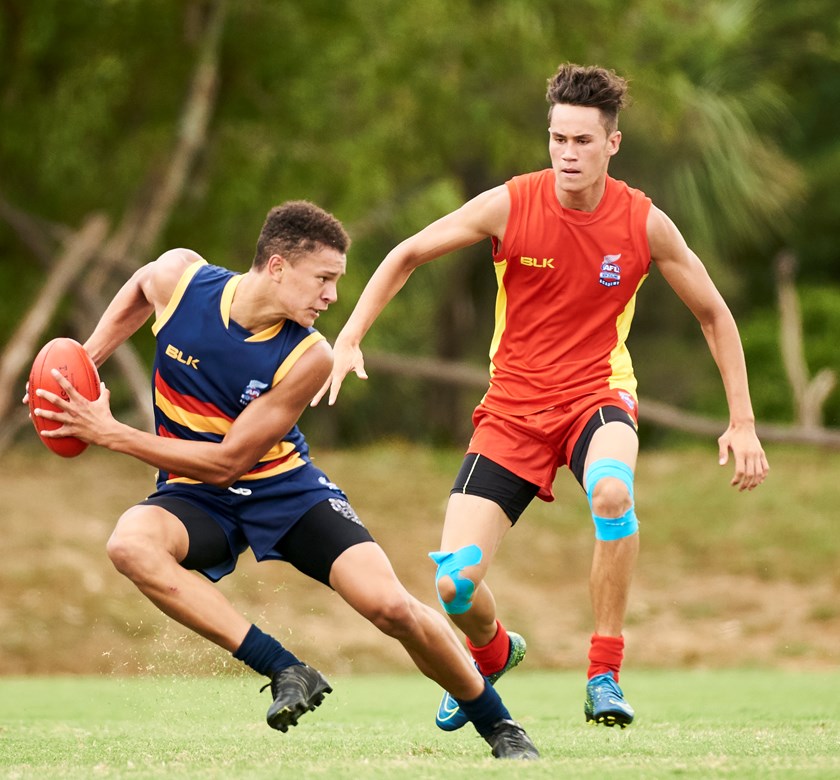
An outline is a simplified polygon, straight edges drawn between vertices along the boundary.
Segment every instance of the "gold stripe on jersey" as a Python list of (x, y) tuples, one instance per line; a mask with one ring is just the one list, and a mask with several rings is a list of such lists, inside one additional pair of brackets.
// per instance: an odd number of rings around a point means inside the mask
[(234, 294), (242, 278), (242, 275), (234, 275), (228, 280), (223, 289), (220, 301), (220, 312), (225, 329), (229, 329), (230, 315), (230, 311)]
[(325, 338), (319, 331), (314, 331), (304, 338), (289, 354), (283, 362), (278, 368), (274, 375), (272, 383), (272, 387), (276, 386), (288, 373), (304, 352), (316, 343), (321, 341)]
[(264, 330), (245, 339), (248, 342), (254, 342), (267, 341), (273, 338), (280, 333), (286, 321), (285, 319)]
[(637, 381), (633, 371), (631, 358), (626, 343), (634, 315), (638, 290), (647, 278), (648, 273), (641, 277), (634, 293), (627, 303), (623, 311), (616, 319), (617, 343), (610, 353), (609, 362), (611, 369), (611, 374), (608, 381), (610, 389), (624, 389), (636, 396)]
[(152, 332), (155, 336), (172, 315), (180, 303), (187, 286), (200, 268), (208, 263), (203, 259), (194, 262), (185, 269), (180, 278), (163, 312), (156, 320), (152, 326)]
[(504, 275), (507, 268), (507, 258), (495, 264), (495, 272), (497, 279), (497, 286), (498, 288), (495, 305), (495, 325), (489, 353), (491, 362), (490, 371), (491, 376), (493, 375), (495, 368), (493, 360), (496, 353), (502, 340), (506, 325), (507, 293), (504, 283)]
[[(295, 450), (294, 444), (286, 441), (280, 441), (269, 450), (259, 461), (260, 463), (286, 457)], [(275, 471), (260, 472), (261, 475), (267, 475), (270, 473), (280, 473)]]
[[(232, 422), (224, 417), (203, 415), (189, 412), (168, 400), (163, 394), (155, 390), (155, 404), (166, 417), (177, 424), (197, 433), (211, 433), (224, 437), (230, 429)], [(288, 442), (281, 441), (276, 444), (260, 458), (259, 462), (269, 461), (288, 456), (294, 449), (294, 445)]]
[(257, 472), (243, 475), (236, 481), (252, 481), (273, 476), (290, 471), (306, 463), (297, 451), (294, 456), (272, 468)]
[(200, 433), (212, 433), (224, 436), (231, 426), (231, 421), (224, 417), (203, 415), (190, 412), (181, 407), (174, 404), (156, 389), (155, 394), (155, 406), (170, 420), (181, 426)]
[[(253, 481), (278, 475), (292, 470), (304, 465), (306, 461), (296, 452), (295, 456), (286, 461), (279, 463), (276, 467), (253, 473), (244, 474), (237, 479), (237, 482), (248, 481)], [(199, 481), (188, 477), (182, 477), (178, 476), (167, 479), (165, 484), (204, 484)]]
[[(242, 275), (236, 275), (231, 277), (225, 285), (220, 301), (220, 312), (222, 320), (226, 329), (229, 329), (230, 315), (233, 299), (236, 290), (243, 277)], [(282, 330), (285, 320), (279, 322), (256, 334), (253, 334), (245, 339), (246, 342), (256, 342), (267, 341), (275, 337)]]

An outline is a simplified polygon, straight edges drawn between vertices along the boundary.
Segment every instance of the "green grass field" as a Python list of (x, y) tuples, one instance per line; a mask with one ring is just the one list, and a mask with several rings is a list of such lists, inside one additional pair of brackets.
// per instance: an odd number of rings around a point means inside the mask
[(840, 674), (769, 671), (648, 671), (627, 673), (622, 679), (627, 695), (638, 711), (637, 723), (624, 731), (588, 726), (583, 722), (581, 673), (519, 671), (503, 682), (501, 690), (514, 715), (524, 724), (544, 755), (540, 762), (503, 762), (491, 759), (488, 748), (469, 726), (453, 735), (437, 731), (431, 718), (439, 696), (436, 686), (418, 675), (358, 676), (333, 679), (335, 692), (287, 734), (271, 731), (263, 721), (269, 694), (259, 695), (257, 676), (185, 677), (76, 677), (0, 678), (0, 770), (3, 778), (319, 778), (573, 778), (840, 778)]
[[(836, 520), (840, 489), (840, 453), (777, 447), (769, 452), (773, 472), (765, 485), (748, 496), (732, 491), (711, 444), (643, 453), (638, 475), (638, 508), (643, 521), (643, 547), (628, 614), (629, 645), (621, 684), (638, 713), (637, 723), (623, 731), (585, 726), (582, 713), (584, 662), (592, 622), (585, 585), (593, 531), (578, 487), (566, 474), (556, 482), (557, 503), (535, 504), (497, 557), (493, 583), (509, 625), (529, 638), (528, 663), (502, 682), (499, 690), (544, 754), (540, 763), (497, 762), (471, 727), (449, 736), (432, 725), (439, 689), (416, 673), (405, 674), (406, 654), (324, 590), (284, 566), (242, 560), (236, 575), (219, 584), (239, 608), (328, 675), (336, 691), (286, 735), (268, 729), (263, 719), (269, 701), (256, 674), (231, 674), (230, 656), (170, 625), (105, 559), (104, 545), (116, 516), (147, 490), (151, 476), (134, 462), (96, 451), (59, 465), (40, 449), (5, 454), (0, 490), (13, 498), (3, 513), (6, 562), (0, 574), (0, 779), (84, 778), (435, 778), (572, 778), (840, 778), (840, 580)], [(461, 454), (396, 444), (322, 455), (320, 463), (348, 492), (414, 594), (435, 605), (427, 551), (437, 547), (443, 502)], [(394, 472), (412, 477), (394, 482)]]

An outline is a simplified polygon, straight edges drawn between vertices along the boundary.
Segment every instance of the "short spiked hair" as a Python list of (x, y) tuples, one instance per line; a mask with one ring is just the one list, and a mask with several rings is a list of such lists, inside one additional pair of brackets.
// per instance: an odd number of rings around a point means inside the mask
[(628, 82), (611, 70), (596, 66), (582, 66), (570, 63), (561, 64), (554, 76), (549, 79), (546, 98), (549, 103), (549, 120), (554, 105), (563, 104), (595, 107), (601, 111), (604, 125), (609, 135), (617, 129), (619, 112), (628, 102)]

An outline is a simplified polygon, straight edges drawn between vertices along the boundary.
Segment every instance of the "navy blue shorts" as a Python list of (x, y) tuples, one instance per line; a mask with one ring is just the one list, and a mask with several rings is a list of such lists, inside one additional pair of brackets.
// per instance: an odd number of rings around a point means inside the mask
[[(234, 570), (239, 555), (250, 547), (257, 561), (284, 559), (281, 541), (304, 515), (317, 505), (327, 502), (333, 512), (351, 521), (351, 529), (358, 529), (356, 541), (373, 540), (356, 516), (345, 494), (318, 468), (308, 462), (296, 469), (267, 479), (239, 481), (227, 489), (205, 484), (179, 483), (163, 484), (142, 503), (160, 505), (181, 518), (188, 530), (197, 529), (196, 519), (203, 514), (213, 519), (226, 537), (229, 556), (205, 565), (187, 566), (200, 571), (213, 581), (217, 581)], [(180, 502), (194, 508), (199, 512), (177, 509)], [(312, 546), (316, 546), (318, 540), (313, 537)]]

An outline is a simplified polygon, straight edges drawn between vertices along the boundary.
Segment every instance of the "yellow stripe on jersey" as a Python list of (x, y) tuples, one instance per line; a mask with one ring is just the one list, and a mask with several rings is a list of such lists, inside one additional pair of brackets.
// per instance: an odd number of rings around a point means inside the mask
[[(220, 302), (220, 312), (225, 328), (229, 329), (230, 317), (230, 313), (235, 292), (239, 284), (242, 279), (242, 275), (237, 275), (230, 278), (223, 290)], [(267, 341), (275, 337), (282, 330), (285, 320), (275, 324), (256, 334), (251, 335), (244, 340), (247, 342), (256, 342)]]
[[(494, 317), (495, 323), (493, 336), (491, 340), (489, 353), (490, 361), (489, 372), (491, 380), (495, 373), (496, 369), (494, 358), (502, 340), (506, 325), (507, 293), (504, 283), (504, 276), (507, 265), (507, 259), (495, 263), (494, 268), (497, 279), (497, 292)], [(482, 404), (486, 399), (487, 393), (481, 399)]]
[(608, 386), (612, 389), (618, 388), (627, 390), (636, 396), (637, 381), (633, 371), (631, 358), (626, 343), (634, 315), (637, 295), (639, 289), (647, 277), (647, 273), (641, 277), (634, 293), (629, 300), (621, 314), (616, 318), (617, 343), (610, 353), (609, 362), (611, 369), (611, 373)]
[[(304, 465), (306, 461), (301, 457), (298, 452), (294, 456), (278, 464), (272, 468), (257, 472), (244, 474), (236, 481), (253, 481), (274, 476), (285, 473)], [(263, 460), (277, 459), (289, 454), (295, 448), (287, 442), (281, 442), (283, 446), (283, 453), (277, 454), (278, 447), (272, 448), (273, 458), (267, 456)], [(186, 484), (201, 484), (199, 481), (188, 477), (173, 477), (167, 480), (167, 484), (179, 483)]]
[(231, 425), (231, 421), (223, 417), (202, 415), (190, 412), (174, 404), (163, 395), (159, 390), (155, 390), (155, 406), (168, 418), (177, 424), (190, 430), (201, 433), (213, 433), (225, 436)]
[(504, 283), (504, 275), (507, 268), (507, 261), (506, 259), (495, 264), (495, 272), (497, 279), (498, 290), (495, 305), (495, 326), (489, 353), (491, 362), (490, 372), (492, 377), (494, 370), (493, 359), (500, 345), (506, 326), (507, 292)]
[(240, 477), (238, 481), (252, 481), (273, 476), (290, 471), (304, 464), (305, 462), (298, 452), (294, 456), (272, 468), (257, 472), (257, 473), (246, 474)]
[(256, 342), (267, 341), (273, 338), (279, 334), (287, 320), (281, 320), (280, 322), (258, 333), (248, 337), (245, 341), (250, 342)]
[(223, 289), (220, 301), (220, 312), (225, 328), (229, 330), (230, 312), (235, 291), (242, 278), (242, 275), (234, 275), (228, 280)]
[(274, 375), (272, 383), (272, 387), (276, 386), (287, 374), (303, 353), (316, 343), (322, 341), (325, 337), (316, 330), (302, 340), (289, 354), (283, 362), (278, 368)]
[(155, 336), (172, 315), (178, 306), (188, 285), (194, 276), (202, 266), (207, 264), (205, 260), (201, 259), (193, 263), (186, 268), (180, 278), (162, 314), (156, 320), (152, 326), (152, 332)]
[[(227, 418), (215, 416), (207, 416), (189, 412), (168, 400), (157, 390), (155, 396), (155, 404), (166, 417), (181, 426), (198, 433), (212, 433), (225, 437), (232, 424)], [(294, 445), (288, 442), (280, 441), (269, 450), (265, 455), (260, 458), (260, 462), (272, 460), (288, 456), (294, 449)]]

